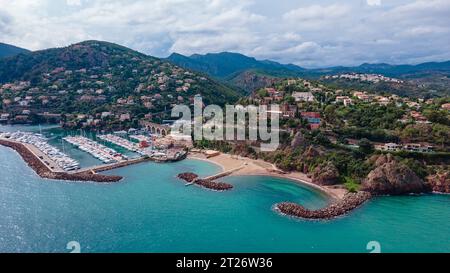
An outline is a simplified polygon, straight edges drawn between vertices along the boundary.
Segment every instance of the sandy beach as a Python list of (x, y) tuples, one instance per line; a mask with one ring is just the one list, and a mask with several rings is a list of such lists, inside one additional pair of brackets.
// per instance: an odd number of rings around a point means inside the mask
[(190, 159), (203, 160), (217, 165), (221, 167), (223, 172), (232, 172), (229, 176), (268, 176), (284, 178), (303, 184), (321, 191), (334, 200), (341, 200), (347, 192), (347, 190), (330, 186), (322, 186), (312, 183), (312, 180), (306, 174), (298, 172), (293, 172), (287, 173), (280, 170), (272, 164), (261, 160), (256, 160), (248, 158), (232, 155), (222, 153), (216, 156), (208, 158), (203, 153), (190, 153), (188, 157)]

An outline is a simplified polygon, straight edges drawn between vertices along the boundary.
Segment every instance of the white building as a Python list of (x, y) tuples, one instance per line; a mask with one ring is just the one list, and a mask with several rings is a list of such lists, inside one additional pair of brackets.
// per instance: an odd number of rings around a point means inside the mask
[(314, 95), (310, 92), (294, 92), (292, 95), (294, 98), (296, 102), (314, 102), (315, 100), (315, 99)]

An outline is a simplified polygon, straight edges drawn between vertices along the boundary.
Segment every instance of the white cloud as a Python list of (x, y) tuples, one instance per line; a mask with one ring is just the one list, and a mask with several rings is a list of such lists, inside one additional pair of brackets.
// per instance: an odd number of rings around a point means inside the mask
[(81, 6), (82, 3), (81, 0), (66, 0), (67, 5), (72, 6)]
[(314, 5), (306, 7), (303, 7), (290, 11), (284, 15), (284, 18), (289, 20), (296, 21), (301, 21), (299, 22), (305, 21), (314, 20), (312, 21), (321, 20), (328, 20), (342, 17), (342, 16), (346, 15), (349, 10), (348, 6), (340, 4), (335, 4), (328, 6)]
[(380, 6), (381, 4), (381, 0), (367, 0), (367, 4), (371, 6)]
[(164, 57), (175, 51), (184, 54), (230, 51), (236, 51), (263, 59), (269, 59), (306, 66), (352, 65), (366, 62), (383, 62), (406, 63), (437, 58), (450, 59), (450, 0), (392, 0), (388, 2), (377, 0), (349, 0), (345, 1), (329, 0), (287, 0), (277, 3), (267, 0), (96, 0), (89, 1), (77, 0), (0, 0), (0, 41), (13, 44), (34, 50), (57, 46), (62, 46), (88, 39), (105, 40), (122, 44), (149, 54)]

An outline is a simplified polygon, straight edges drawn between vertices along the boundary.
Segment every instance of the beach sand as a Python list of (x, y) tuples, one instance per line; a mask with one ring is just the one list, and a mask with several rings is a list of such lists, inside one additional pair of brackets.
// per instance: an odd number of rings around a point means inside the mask
[(267, 176), (284, 178), (295, 181), (295, 182), (307, 185), (321, 191), (334, 200), (341, 200), (348, 191), (343, 188), (331, 186), (322, 186), (312, 183), (312, 180), (306, 174), (298, 172), (293, 172), (287, 173), (280, 170), (273, 164), (260, 160), (256, 160), (248, 158), (232, 155), (221, 153), (220, 155), (208, 158), (202, 153), (190, 153), (187, 158), (208, 161), (221, 167), (223, 172), (228, 172), (234, 170), (230, 176)]

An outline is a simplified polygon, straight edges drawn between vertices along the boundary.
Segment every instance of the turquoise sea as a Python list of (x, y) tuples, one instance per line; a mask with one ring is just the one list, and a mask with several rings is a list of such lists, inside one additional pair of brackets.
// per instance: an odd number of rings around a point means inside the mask
[[(175, 177), (179, 172), (194, 171), (202, 175), (214, 174), (220, 170), (217, 166), (203, 161), (189, 160), (172, 164), (145, 163), (108, 172), (126, 177), (122, 182), (113, 184), (75, 183), (40, 179), (14, 151), (0, 146), (0, 252), (70, 252), (66, 248), (68, 241), (78, 241), (82, 252), (288, 252), (369, 252), (365, 247), (370, 240), (380, 242), (382, 252), (450, 252), (450, 195), (431, 195), (376, 198), (347, 216), (330, 221), (305, 221), (279, 215), (271, 207), (282, 200), (299, 202), (310, 208), (317, 208), (327, 204), (327, 199), (320, 192), (288, 180), (266, 177), (230, 177), (225, 180), (236, 187), (230, 192), (213, 192), (195, 186), (187, 187)], [(99, 164), (91, 156), (65, 145), (65, 151), (86, 165)], [(62, 145), (59, 139), (60, 129), (44, 128), (45, 134), (53, 136), (55, 145)], [(0, 126), (0, 131), (17, 130), (17, 127)], [(34, 127), (24, 127), (28, 130), (38, 130)]]

